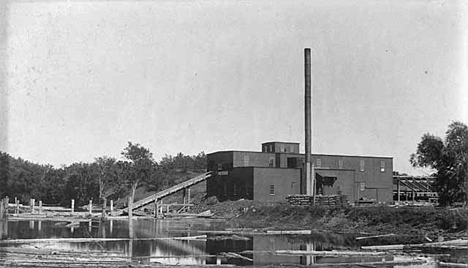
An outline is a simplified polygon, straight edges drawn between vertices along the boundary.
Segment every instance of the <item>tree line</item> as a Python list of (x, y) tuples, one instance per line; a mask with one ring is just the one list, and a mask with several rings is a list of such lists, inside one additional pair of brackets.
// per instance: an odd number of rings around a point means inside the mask
[(155, 161), (149, 149), (137, 143), (128, 142), (127, 146), (121, 152), (123, 159), (118, 159), (106, 156), (96, 157), (92, 163), (73, 163), (67, 166), (57, 167), (50, 165), (36, 164), (20, 158), (15, 158), (4, 152), (0, 152), (0, 198), (7, 196), (11, 198), (17, 197), (23, 203), (28, 203), (31, 198), (42, 201), (46, 204), (57, 204), (69, 206), (72, 198), (77, 205), (85, 205), (91, 200), (98, 203), (105, 202), (108, 198), (117, 199), (129, 195), (134, 197), (137, 187), (145, 187), (147, 191), (156, 191), (164, 189), (191, 177), (193, 173), (201, 173), (206, 171), (206, 156), (204, 152), (191, 156), (180, 153), (175, 156), (166, 155), (159, 162)]

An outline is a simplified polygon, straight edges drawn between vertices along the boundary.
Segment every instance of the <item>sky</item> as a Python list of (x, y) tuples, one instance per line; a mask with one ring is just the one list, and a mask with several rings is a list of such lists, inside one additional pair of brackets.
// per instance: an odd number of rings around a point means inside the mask
[(423, 134), (428, 132), (443, 137), (448, 125), (455, 120), (468, 123), (468, 96), (467, 5), (462, 1), (433, 1), (429, 0), (391, 1), (382, 0), (288, 1), (140, 0), (94, 0), (11, 0), (0, 3), (0, 150), (33, 162), (58, 166), (82, 161), (87, 162), (104, 155), (118, 158), (129, 140), (150, 149), (157, 161), (165, 155), (208, 153), (223, 150), (241, 150), (260, 151), (262, 141), (299, 141), (304, 152), (304, 47), (312, 48), (313, 89), (312, 98), (312, 153), (332, 154), (392, 156), (395, 170), (421, 176), (427, 171), (411, 167), (409, 160)]

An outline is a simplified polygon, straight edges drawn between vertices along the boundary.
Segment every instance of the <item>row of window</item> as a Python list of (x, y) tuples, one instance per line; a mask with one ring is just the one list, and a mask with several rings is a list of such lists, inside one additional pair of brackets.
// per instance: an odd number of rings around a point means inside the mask
[[(217, 170), (219, 171), (223, 170), (232, 169), (232, 163), (220, 163), (218, 164), (217, 165)], [(248, 155), (244, 155), (244, 166), (249, 166), (250, 164), (250, 158)], [(385, 161), (382, 160), (380, 163), (380, 170), (381, 172), (385, 172), (386, 167), (385, 165)], [(363, 172), (365, 171), (365, 160), (360, 160), (360, 171)], [(320, 158), (316, 158), (316, 167), (319, 167), (318, 168), (322, 167), (322, 162)], [(274, 161), (275, 161), (273, 157), (269, 157), (269, 167), (274, 167)], [(343, 160), (339, 158), (338, 163), (338, 167), (339, 169), (343, 169)]]
[[(290, 144), (292, 145), (279, 144), (280, 148), (279, 152), (286, 152), (284, 153), (290, 152), (294, 152), (294, 145)], [(263, 152), (275, 152), (273, 143), (270, 145), (264, 145), (263, 148)]]
[[(365, 160), (360, 160), (360, 171), (363, 172), (365, 171)], [(380, 163), (380, 170), (381, 172), (385, 172), (385, 162), (383, 159)], [(316, 161), (316, 167), (320, 168), (321, 166), (322, 168), (322, 163), (320, 158), (317, 158)], [(340, 159), (338, 161), (338, 167), (339, 169), (343, 169), (343, 161), (344, 160)]]

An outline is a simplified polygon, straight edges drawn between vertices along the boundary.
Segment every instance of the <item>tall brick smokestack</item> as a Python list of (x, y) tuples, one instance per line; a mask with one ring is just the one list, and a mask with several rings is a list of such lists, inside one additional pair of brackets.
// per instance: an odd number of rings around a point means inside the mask
[(304, 48), (305, 62), (305, 168), (305, 177), (306, 195), (314, 195), (314, 202), (315, 204), (314, 183), (314, 177), (313, 166), (311, 162), (311, 146), (312, 142), (311, 129), (311, 89), (312, 85), (311, 64), (311, 48)]

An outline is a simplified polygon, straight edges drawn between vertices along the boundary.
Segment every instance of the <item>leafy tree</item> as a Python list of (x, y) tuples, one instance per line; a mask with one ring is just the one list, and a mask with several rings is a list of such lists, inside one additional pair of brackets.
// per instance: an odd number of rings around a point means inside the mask
[(43, 182), (41, 185), (41, 192), (43, 192), (43, 196), (42, 201), (47, 204), (65, 204), (64, 201), (69, 198), (64, 197), (64, 193), (67, 180), (65, 180), (66, 176), (66, 171), (62, 168), (50, 168), (45, 174)]
[(155, 169), (156, 164), (153, 159), (152, 153), (146, 148), (137, 143), (128, 142), (128, 145), (123, 150), (121, 154), (128, 160), (130, 161), (130, 166), (126, 170), (126, 179), (132, 190), (132, 200), (134, 200), (136, 190), (138, 186), (141, 182), (146, 183), (150, 182)]
[(65, 197), (64, 203), (69, 204), (69, 199), (75, 199), (77, 205), (82, 205), (86, 204), (91, 200), (97, 200), (99, 196), (98, 176), (98, 172), (97, 168), (93, 165), (86, 163), (74, 163), (66, 168), (66, 183), (65, 192), (64, 199)]
[(99, 199), (102, 199), (103, 203), (106, 203), (108, 196), (114, 193), (114, 186), (118, 184), (119, 176), (118, 167), (116, 163), (116, 159), (110, 157), (104, 156), (102, 157), (95, 158), (95, 164), (98, 170)]
[(467, 205), (468, 195), (468, 127), (463, 122), (453, 122), (447, 128), (445, 140), (439, 137), (429, 134), (424, 134), (421, 141), (417, 147), (417, 152), (411, 155), (410, 161), (414, 167), (426, 167), (434, 169), (436, 178), (435, 187), (439, 194), (439, 202), (444, 205), (449, 205), (455, 202), (465, 202)]

